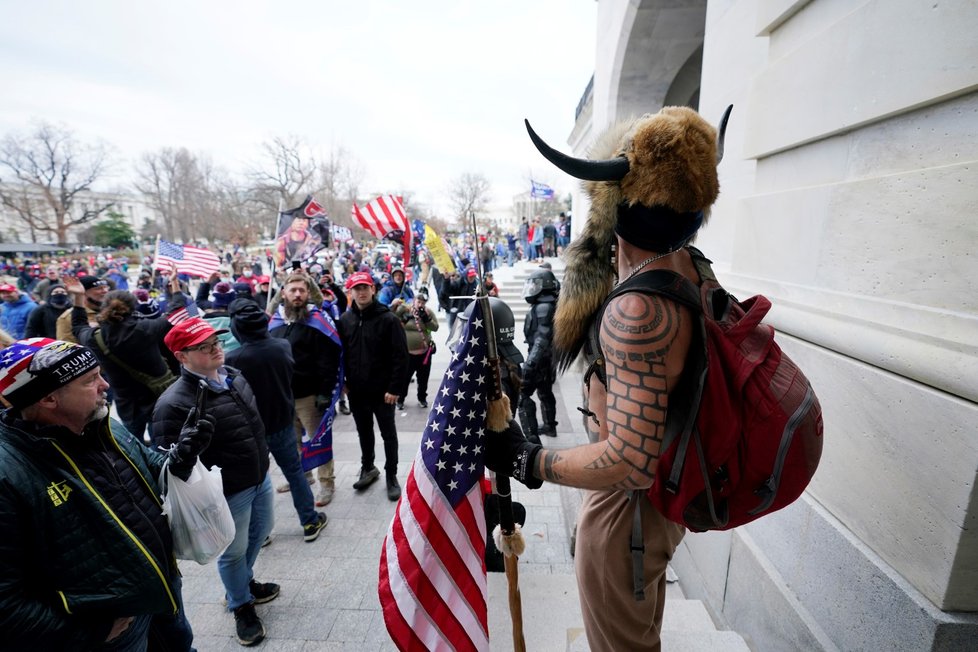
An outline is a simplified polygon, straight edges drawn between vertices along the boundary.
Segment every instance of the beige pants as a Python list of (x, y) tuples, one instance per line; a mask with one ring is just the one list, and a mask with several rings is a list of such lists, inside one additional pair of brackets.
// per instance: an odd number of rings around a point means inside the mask
[(630, 541), (634, 508), (624, 491), (601, 490), (586, 492), (579, 518), (575, 551), (575, 559), (581, 605), (589, 647), (593, 652), (648, 651), (660, 651), (660, 637), (666, 589), (666, 567), (685, 532), (685, 527), (666, 520), (643, 495), (639, 497), (644, 538), (644, 577), (645, 601), (636, 601), (633, 594), (633, 577)]
[[(323, 411), (316, 408), (315, 403), (315, 395), (306, 397), (295, 399), (295, 430), (298, 448), (301, 456), (301, 445), (303, 428), (308, 433), (315, 433), (322, 419)], [(335, 488), (334, 459), (316, 468), (318, 479), (322, 486)], [(312, 478), (312, 471), (306, 471), (307, 480)]]

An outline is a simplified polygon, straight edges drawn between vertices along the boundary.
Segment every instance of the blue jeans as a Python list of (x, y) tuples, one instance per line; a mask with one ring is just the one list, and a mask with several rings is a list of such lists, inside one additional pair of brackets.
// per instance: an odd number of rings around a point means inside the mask
[(274, 523), (273, 506), (273, 491), (270, 477), (266, 474), (265, 478), (257, 485), (226, 497), (235, 525), (235, 537), (226, 551), (222, 554), (217, 563), (219, 575), (225, 587), (229, 611), (252, 602), (253, 598), (248, 585), (253, 579), (253, 567), (263, 542), (271, 532)]
[(153, 649), (160, 649), (172, 652), (196, 652), (192, 646), (193, 634), (191, 626), (187, 618), (182, 597), (182, 577), (174, 570), (171, 586), (178, 603), (179, 610), (177, 614), (153, 615), (149, 631), (149, 639), (154, 646)]
[(301, 463), (296, 445), (295, 430), (291, 424), (285, 428), (267, 436), (266, 439), (269, 450), (281, 470), (290, 487), (293, 504), (301, 524), (305, 525), (315, 522), (317, 518), (312, 491), (301, 468)]

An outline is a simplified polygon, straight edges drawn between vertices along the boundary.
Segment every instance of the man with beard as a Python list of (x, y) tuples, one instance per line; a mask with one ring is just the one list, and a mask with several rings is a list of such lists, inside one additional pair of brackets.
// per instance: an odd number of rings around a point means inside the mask
[(163, 513), (157, 479), (168, 456), (170, 471), (185, 480), (214, 432), (211, 419), (194, 414), (179, 427), (175, 445), (167, 454), (151, 450), (108, 415), (106, 384), (93, 351), (80, 345), (41, 337), (16, 342), (0, 354), (0, 392), (11, 408), (0, 413), (0, 545), (0, 630), (4, 631), (3, 649), (146, 650), (147, 636), (156, 648), (190, 651), (193, 635), (182, 606), (180, 574), (174, 561), (169, 526)]
[[(273, 337), (285, 339), (289, 342), (295, 363), (292, 379), (295, 414), (295, 432), (300, 452), (303, 430), (310, 439), (317, 432), (327, 410), (334, 411), (342, 385), (341, 365), (342, 351), (339, 335), (331, 317), (309, 300), (313, 285), (309, 276), (294, 272), (286, 280), (282, 290), (282, 301), (269, 324), (269, 331)], [(334, 459), (319, 466), (317, 472), (320, 485), (316, 500), (316, 506), (325, 506), (331, 501), (335, 492)], [(284, 484), (277, 489), (282, 493), (289, 491), (289, 484)], [(306, 474), (310, 485), (313, 481), (311, 471)]]
[(361, 469), (359, 478), (353, 485), (355, 490), (363, 490), (379, 478), (379, 472), (375, 465), (374, 436), (373, 422), (376, 417), (384, 444), (387, 494), (391, 501), (399, 500), (401, 492), (396, 476), (398, 447), (395, 419), (395, 405), (406, 393), (409, 359), (406, 337), (400, 321), (390, 310), (375, 300), (376, 289), (369, 273), (359, 271), (349, 278), (346, 285), (351, 293), (352, 304), (350, 309), (340, 317), (339, 326), (345, 358), (346, 383), (351, 410), (357, 428), (361, 452)]

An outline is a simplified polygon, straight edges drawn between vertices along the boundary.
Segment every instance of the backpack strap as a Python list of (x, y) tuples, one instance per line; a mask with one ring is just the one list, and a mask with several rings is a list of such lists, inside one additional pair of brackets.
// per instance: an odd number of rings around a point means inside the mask
[(136, 380), (148, 388), (155, 393), (154, 387), (156, 383), (164, 381), (169, 378), (176, 379), (168, 369), (163, 376), (155, 377), (135, 369), (123, 361), (110, 351), (104, 339), (101, 328), (96, 328), (93, 333), (93, 337), (100, 351), (115, 364), (126, 372)]

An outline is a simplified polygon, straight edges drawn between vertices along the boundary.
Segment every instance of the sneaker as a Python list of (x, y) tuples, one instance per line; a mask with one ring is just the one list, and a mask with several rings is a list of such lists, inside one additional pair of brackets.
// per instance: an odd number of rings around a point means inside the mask
[(392, 502), (399, 500), (401, 493), (401, 489), (395, 476), (387, 476), (387, 496)]
[(400, 411), (404, 410), (404, 403), (402, 402), (398, 402), (396, 405), (397, 410)]
[(553, 437), (557, 437), (556, 426), (558, 424), (547, 425), (549, 424), (544, 424), (539, 430), (539, 434), (544, 436)]
[(419, 406), (422, 408), (426, 409), (430, 406), (429, 405), (426, 400), (420, 399), (419, 400)]
[(315, 503), (316, 506), (321, 507), (328, 505), (332, 501), (334, 494), (334, 487), (330, 486), (321, 486), (316, 498)]
[(379, 471), (376, 466), (372, 466), (370, 469), (362, 468), (360, 474), (358, 481), (354, 483), (353, 488), (357, 490), (361, 490), (365, 489), (379, 478)]
[(328, 518), (326, 514), (318, 511), (317, 516), (317, 520), (312, 523), (303, 526), (303, 536), (305, 542), (314, 542), (319, 536), (320, 532), (324, 529), (328, 522)]
[(253, 604), (263, 604), (271, 601), (278, 597), (280, 590), (280, 585), (275, 583), (261, 583), (253, 580), (249, 582), (249, 589), (254, 599)]
[(261, 621), (258, 617), (255, 611), (254, 603), (248, 603), (234, 610), (234, 616), (238, 641), (242, 646), (250, 646), (255, 645), (263, 640), (265, 636), (265, 630)]
[(263, 548), (268, 546), (272, 543), (273, 539), (273, 537), (270, 533), (263, 542), (261, 546)]
[(346, 400), (341, 400), (339, 403), (339, 410), (341, 414), (348, 415), (352, 413)]

